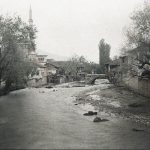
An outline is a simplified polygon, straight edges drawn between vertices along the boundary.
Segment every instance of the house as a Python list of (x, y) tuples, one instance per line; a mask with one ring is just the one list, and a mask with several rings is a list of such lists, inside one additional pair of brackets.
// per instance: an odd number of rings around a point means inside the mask
[(149, 47), (144, 47), (140, 46), (142, 47), (138, 47), (129, 51), (128, 50), (127, 56), (128, 54), (128, 78), (125, 79), (127, 80), (124, 80), (125, 85), (137, 92), (145, 96), (146, 96), (150, 97), (150, 51)]
[(87, 72), (86, 74), (84, 70), (85, 69), (82, 63), (80, 63), (78, 67), (77, 65), (77, 77), (79, 77), (79, 80), (84, 80), (86, 76)]
[(47, 61), (46, 59), (47, 55), (41, 55), (37, 54), (36, 57), (39, 64), (45, 65)]
[(46, 66), (40, 65), (41, 64), (36, 64), (37, 67), (36, 74), (32, 76), (30, 74), (29, 78), (28, 83), (27, 83), (29, 87), (39, 87), (47, 84), (48, 83), (47, 74), (47, 70)]
[(52, 59), (47, 59), (47, 61), (45, 65), (46, 65), (48, 73), (48, 82), (51, 83), (65, 83), (66, 81), (66, 77), (65, 72), (62, 66), (62, 63), (65, 63), (62, 61), (56, 61)]
[(48, 63), (46, 63), (45, 66), (47, 67), (47, 71), (49, 76), (51, 75), (55, 75), (56, 74), (58, 69), (60, 68), (52, 64)]
[[(114, 81), (131, 89), (145, 96), (150, 97), (150, 49), (147, 47), (137, 47), (137, 48), (130, 50), (124, 56), (120, 56), (117, 60), (113, 61), (112, 64), (108, 64), (104, 66), (106, 66), (106, 73), (111, 80), (112, 77), (113, 81)], [(115, 63), (116, 62), (118, 63)]]

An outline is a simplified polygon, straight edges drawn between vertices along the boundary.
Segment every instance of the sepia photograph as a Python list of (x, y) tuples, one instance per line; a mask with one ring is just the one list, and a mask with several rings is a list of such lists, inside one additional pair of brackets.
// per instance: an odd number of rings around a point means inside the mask
[(150, 45), (150, 0), (0, 0), (0, 149), (150, 149)]

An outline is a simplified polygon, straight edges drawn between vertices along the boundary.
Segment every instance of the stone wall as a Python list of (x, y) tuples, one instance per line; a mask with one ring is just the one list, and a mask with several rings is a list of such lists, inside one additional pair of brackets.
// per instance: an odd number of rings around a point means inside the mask
[(124, 77), (123, 82), (125, 85), (127, 87), (144, 96), (149, 97), (150, 97), (150, 79), (145, 79), (147, 78), (144, 79), (136, 77), (129, 77), (131, 78), (127, 77), (129, 78), (125, 78)]
[(143, 79), (139, 79), (138, 82), (138, 87), (139, 93), (145, 96), (150, 97), (150, 79), (145, 79), (147, 78)]
[(138, 92), (138, 77), (126, 77), (128, 78), (123, 78), (123, 82), (125, 85), (126, 86), (132, 89), (137, 92)]
[(36, 79), (34, 78), (29, 80), (27, 83), (29, 87), (40, 87), (47, 84), (47, 77), (42, 77), (44, 78)]

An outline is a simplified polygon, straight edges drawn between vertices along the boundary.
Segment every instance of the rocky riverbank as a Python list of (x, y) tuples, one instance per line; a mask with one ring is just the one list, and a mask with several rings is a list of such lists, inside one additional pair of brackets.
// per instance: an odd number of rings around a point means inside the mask
[[(110, 84), (105, 80), (99, 80), (99, 84), (102, 86), (93, 86), (93, 87), (82, 92), (79, 93), (81, 94), (76, 95), (75, 104), (81, 106), (85, 105), (89, 105), (93, 106), (98, 113), (97, 115), (100, 117), (108, 118), (120, 118), (129, 120), (132, 119), (132, 121), (138, 122), (146, 125), (150, 125), (150, 100), (147, 98), (137, 94), (123, 87), (117, 87), (111, 84)], [(91, 111), (90, 109), (87, 111)]]

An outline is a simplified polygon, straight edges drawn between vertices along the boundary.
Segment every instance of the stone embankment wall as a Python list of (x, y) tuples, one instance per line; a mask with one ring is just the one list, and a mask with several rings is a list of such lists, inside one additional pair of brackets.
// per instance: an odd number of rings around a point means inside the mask
[(145, 96), (150, 97), (150, 79), (139, 79), (138, 81), (138, 85), (139, 93), (145, 95)]
[(28, 81), (27, 85), (30, 87), (40, 87), (47, 84), (47, 77), (42, 77), (44, 78), (36, 79), (32, 79)]
[(131, 89), (138, 93), (147, 97), (150, 97), (150, 79), (145, 78), (131, 77), (129, 78), (127, 78), (123, 80), (123, 82), (125, 85), (126, 86)]

